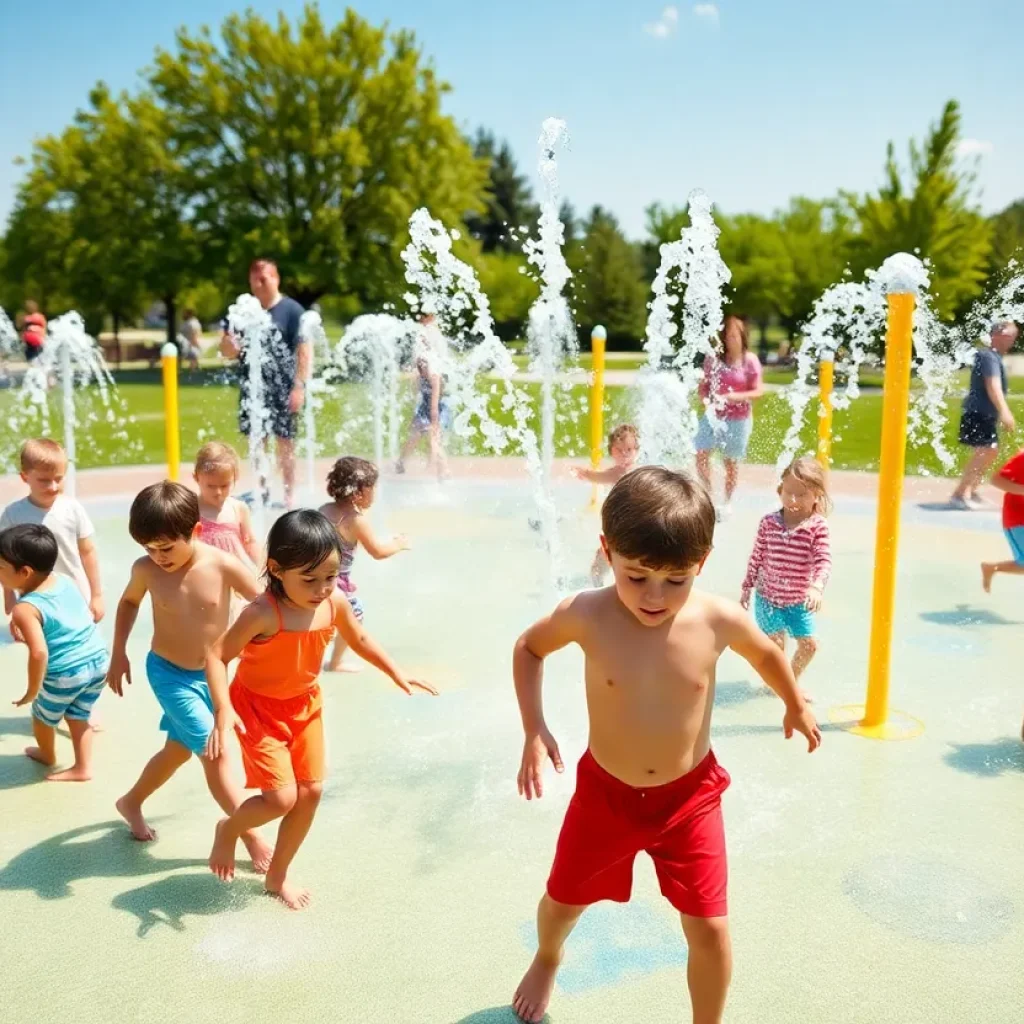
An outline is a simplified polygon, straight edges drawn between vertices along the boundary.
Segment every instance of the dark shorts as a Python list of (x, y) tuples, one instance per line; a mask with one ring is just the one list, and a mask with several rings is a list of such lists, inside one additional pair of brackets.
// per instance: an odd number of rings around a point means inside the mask
[[(266, 433), (280, 439), (293, 439), (297, 436), (298, 424), (298, 415), (290, 412), (288, 406), (291, 390), (280, 387), (276, 387), (266, 393), (266, 412), (265, 429)], [(247, 438), (250, 433), (250, 417), (246, 401), (243, 394), (239, 410), (239, 431)]]
[(998, 422), (996, 417), (972, 411), (964, 411), (961, 418), (959, 436), (960, 444), (974, 448), (993, 448), (998, 446)]
[(42, 354), (42, 347), (25, 344), (24, 347), (26, 361), (30, 363), (37, 359)]

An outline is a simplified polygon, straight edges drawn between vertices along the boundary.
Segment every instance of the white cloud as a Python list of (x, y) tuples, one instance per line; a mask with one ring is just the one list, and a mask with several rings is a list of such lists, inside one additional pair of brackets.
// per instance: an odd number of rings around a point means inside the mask
[(958, 144), (956, 152), (958, 157), (964, 157), (987, 156), (994, 152), (994, 145), (991, 141), (968, 138), (961, 140)]
[(717, 26), (719, 22), (719, 9), (716, 3), (696, 3), (693, 8), (693, 14), (697, 17), (712, 23)]
[(648, 23), (643, 26), (645, 32), (659, 39), (664, 39), (674, 34), (678, 27), (679, 17), (678, 8), (670, 5), (664, 8), (658, 22)]

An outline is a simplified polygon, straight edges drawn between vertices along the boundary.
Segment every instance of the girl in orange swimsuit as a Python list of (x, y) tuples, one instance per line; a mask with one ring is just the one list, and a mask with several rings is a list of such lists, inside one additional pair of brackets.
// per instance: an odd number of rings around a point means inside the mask
[[(325, 772), (321, 690), (318, 681), (324, 655), (336, 630), (356, 654), (389, 676), (407, 695), (418, 689), (436, 695), (436, 689), (421, 681), (407, 677), (363, 630), (343, 593), (336, 586), (341, 559), (338, 531), (320, 512), (299, 509), (283, 515), (273, 526), (267, 540), (266, 590), (212, 646), (205, 665), (216, 716), (207, 752), (212, 759), (223, 755), (231, 730), (238, 732), (248, 788), (261, 790), (217, 826), (210, 862), (211, 870), (225, 882), (233, 878), (235, 849), (239, 836), (248, 829), (281, 817), (276, 847), (265, 881), (266, 890), (294, 910), (309, 905), (309, 893), (287, 881), (287, 871), (310, 827), (320, 799)], [(241, 659), (233, 681), (228, 687), (227, 667), (234, 658)]]

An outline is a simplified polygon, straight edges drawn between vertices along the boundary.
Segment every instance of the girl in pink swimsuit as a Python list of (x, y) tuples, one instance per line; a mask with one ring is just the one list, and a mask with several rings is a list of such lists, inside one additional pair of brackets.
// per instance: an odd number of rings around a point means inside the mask
[(197, 454), (194, 476), (200, 492), (200, 537), (203, 542), (234, 555), (253, 568), (260, 562), (260, 547), (253, 533), (249, 510), (243, 502), (232, 497), (230, 492), (238, 481), (239, 459), (233, 448), (221, 442), (211, 442), (202, 446)]

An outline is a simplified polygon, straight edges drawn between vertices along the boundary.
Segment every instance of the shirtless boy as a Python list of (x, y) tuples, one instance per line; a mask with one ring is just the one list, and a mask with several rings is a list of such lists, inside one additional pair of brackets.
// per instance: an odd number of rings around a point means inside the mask
[(627, 473), (611, 491), (602, 510), (602, 547), (612, 567), (615, 585), (569, 598), (524, 633), (514, 648), (513, 674), (526, 737), (518, 779), (519, 792), (529, 799), (543, 795), (542, 769), (547, 758), (562, 772), (560, 752), (544, 718), (541, 689), (544, 658), (574, 642), (583, 649), (590, 732), (588, 749), (578, 764), (576, 789), (563, 824), (547, 888), (538, 910), (539, 948), (514, 997), (513, 1008), (523, 1021), (540, 1022), (547, 1008), (566, 939), (587, 906), (600, 900), (629, 901), (634, 857), (643, 849), (653, 858), (662, 892), (679, 913), (689, 950), (688, 977), (694, 1024), (720, 1024), (732, 967), (726, 899), (726, 857), (720, 799), (730, 780), (710, 749), (710, 727), (717, 661), (727, 647), (738, 653), (785, 702), (784, 734), (804, 734), (811, 752), (820, 745), (820, 731), (797, 686), (785, 656), (736, 603), (696, 592), (693, 585), (712, 549), (716, 512), (705, 490), (687, 476), (654, 466)]
[[(207, 651), (228, 626), (232, 591), (250, 602), (261, 592), (252, 571), (234, 556), (199, 542), (199, 506), (197, 494), (183, 485), (166, 481), (146, 488), (137, 495), (130, 510), (129, 533), (146, 551), (146, 556), (134, 562), (130, 581), (118, 605), (108, 686), (122, 697), (124, 680), (132, 682), (126, 644), (146, 594), (151, 595), (154, 633), (146, 665), (148, 680), (164, 713), (159, 728), (168, 734), (164, 747), (148, 762), (135, 785), (116, 802), (116, 808), (128, 824), (135, 839), (149, 842), (157, 837), (143, 816), (143, 803), (195, 754), (201, 760), (211, 794), (225, 812), (232, 815), (241, 802), (241, 791), (230, 778), (227, 759), (206, 757), (207, 741), (215, 723), (205, 672)], [(273, 850), (255, 831), (241, 835), (257, 871), (265, 871)]]

